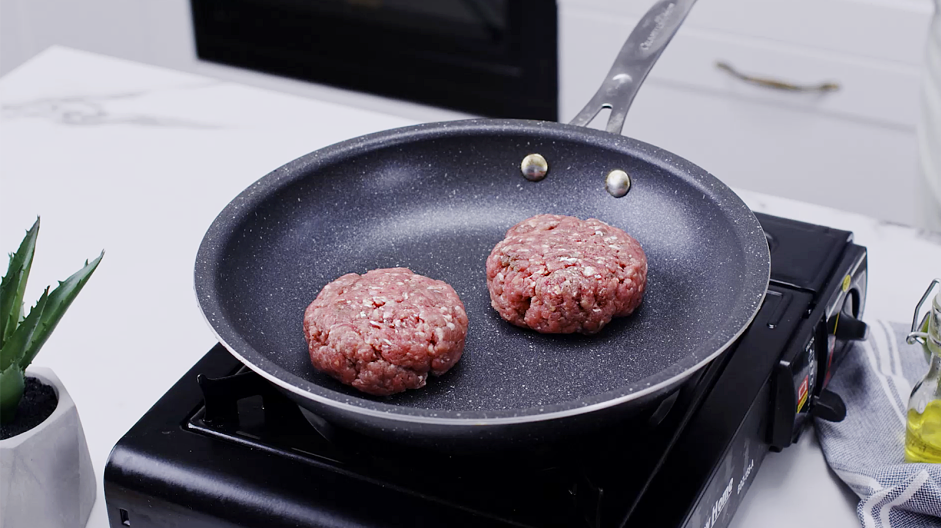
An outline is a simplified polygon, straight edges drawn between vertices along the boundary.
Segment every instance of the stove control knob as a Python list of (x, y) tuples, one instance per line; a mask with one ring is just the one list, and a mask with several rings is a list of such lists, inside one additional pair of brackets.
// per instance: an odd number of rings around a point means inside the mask
[(841, 398), (836, 394), (828, 390), (823, 390), (820, 395), (812, 397), (811, 415), (822, 420), (833, 422), (841, 422), (845, 417), (847, 412), (845, 404)]
[(846, 313), (841, 313), (832, 318), (829, 325), (830, 331), (838, 340), (849, 341), (864, 340), (868, 339), (869, 328), (867, 324), (862, 321), (857, 319)]

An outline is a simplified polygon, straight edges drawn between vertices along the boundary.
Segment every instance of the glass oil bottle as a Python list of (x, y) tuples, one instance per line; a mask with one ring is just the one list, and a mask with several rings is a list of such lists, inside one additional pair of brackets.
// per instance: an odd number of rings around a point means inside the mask
[(905, 445), (905, 461), (913, 462), (941, 463), (941, 332), (939, 328), (941, 320), (941, 292), (935, 295), (931, 303), (931, 310), (919, 321), (919, 313), (935, 287), (941, 280), (934, 279), (916, 308), (911, 331), (907, 338), (909, 344), (920, 343), (923, 347), (928, 363), (928, 370), (923, 379), (913, 387), (908, 406)]

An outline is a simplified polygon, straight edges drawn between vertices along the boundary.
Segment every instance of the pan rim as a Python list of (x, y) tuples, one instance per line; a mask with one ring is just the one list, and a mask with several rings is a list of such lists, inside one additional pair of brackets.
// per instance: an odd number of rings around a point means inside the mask
[[(201, 314), (218, 341), (243, 364), (276, 386), (312, 403), (340, 411), (386, 420), (422, 424), (478, 426), (538, 422), (579, 415), (619, 405), (678, 384), (710, 363), (732, 345), (750, 326), (765, 299), (771, 271), (770, 252), (758, 219), (737, 194), (713, 175), (682, 157), (630, 137), (560, 123), (507, 119), (470, 119), (405, 126), (348, 139), (313, 151), (283, 165), (252, 183), (224, 207), (213, 221), (199, 247), (195, 272), (195, 289)], [(225, 242), (214, 242), (215, 235), (225, 235), (222, 218), (231, 220), (254, 194), (268, 186), (278, 188), (303, 176), (306, 165), (326, 164), (341, 157), (350, 156), (381, 142), (384, 146), (395, 145), (394, 139), (403, 143), (440, 134), (471, 133), (493, 133), (499, 129), (537, 134), (570, 132), (574, 128), (586, 137), (586, 146), (592, 146), (588, 138), (608, 145), (630, 150), (646, 161), (673, 171), (685, 170), (702, 182), (708, 182), (714, 193), (736, 206), (731, 210), (743, 213), (735, 224), (743, 240), (747, 279), (743, 280), (742, 301), (730, 315), (729, 329), (736, 327), (719, 347), (689, 365), (683, 363), (697, 358), (695, 351), (668, 367), (648, 377), (609, 391), (540, 407), (477, 411), (458, 411), (397, 405), (374, 400), (365, 395), (354, 396), (322, 386), (286, 371), (246, 342), (226, 319), (222, 305), (214, 294), (214, 270)], [(219, 314), (215, 322), (209, 314), (212, 310)], [(648, 381), (647, 385), (639, 389), (634, 388)]]

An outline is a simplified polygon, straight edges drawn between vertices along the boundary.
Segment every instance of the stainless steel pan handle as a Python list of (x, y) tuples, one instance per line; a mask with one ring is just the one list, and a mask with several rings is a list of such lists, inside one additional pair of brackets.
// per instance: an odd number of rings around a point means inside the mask
[(676, 33), (697, 0), (659, 0), (643, 17), (627, 39), (617, 57), (603, 83), (593, 97), (570, 123), (579, 126), (587, 126), (603, 108), (611, 109), (606, 129), (609, 133), (620, 134), (628, 111), (641, 85), (667, 45)]

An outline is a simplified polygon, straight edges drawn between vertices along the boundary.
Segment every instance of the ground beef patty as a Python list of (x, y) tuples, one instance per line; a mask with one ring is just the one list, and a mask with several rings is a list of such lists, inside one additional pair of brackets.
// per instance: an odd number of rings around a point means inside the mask
[(638, 241), (623, 231), (596, 219), (582, 220), (574, 217), (548, 214), (528, 218), (509, 229), (505, 238), (495, 246), (486, 262), (487, 283), (493, 308), (508, 322), (544, 333), (597, 333), (614, 318), (631, 314), (640, 305), (646, 286), (647, 258)]
[(305, 311), (303, 325), (311, 360), (315, 368), (365, 393), (382, 396), (424, 387), (429, 372), (438, 376), (449, 370), (462, 357), (468, 321), (463, 304), (451, 286), (444, 282), (416, 274), (405, 268), (373, 269), (362, 276), (353, 273), (347, 274), (326, 285)]

